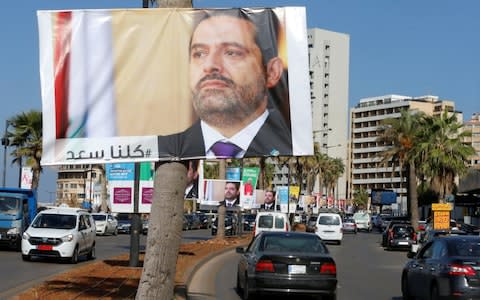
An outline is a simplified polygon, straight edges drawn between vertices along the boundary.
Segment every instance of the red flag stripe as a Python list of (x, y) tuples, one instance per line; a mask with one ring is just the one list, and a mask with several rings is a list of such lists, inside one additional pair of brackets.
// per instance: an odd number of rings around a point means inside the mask
[(70, 52), (71, 28), (71, 22), (72, 12), (60, 12), (56, 15), (55, 34), (54, 41), (55, 43), (54, 48), (55, 91), (55, 104), (56, 126), (56, 138), (65, 138), (68, 126), (68, 102), (69, 80)]

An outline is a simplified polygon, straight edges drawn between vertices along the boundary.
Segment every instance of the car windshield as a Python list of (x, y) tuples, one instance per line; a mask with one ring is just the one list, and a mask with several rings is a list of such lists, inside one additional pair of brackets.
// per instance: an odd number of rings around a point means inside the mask
[(268, 236), (264, 236), (260, 245), (260, 250), (263, 251), (286, 252), (291, 253), (306, 253), (310, 252), (321, 253), (328, 253), (328, 251), (322, 242), (317, 236), (313, 235), (309, 236), (309, 235), (296, 236), (286, 235), (282, 235)]
[(35, 220), (32, 224), (32, 228), (42, 228), (63, 229), (72, 229), (76, 228), (76, 215), (52, 214), (39, 214)]
[(449, 243), (450, 247), (450, 250), (452, 254), (451, 256), (461, 256), (476, 257), (480, 257), (480, 239), (470, 241), (468, 240), (454, 240)]
[(340, 221), (338, 217), (334, 216), (320, 216), (319, 219), (319, 224), (322, 225), (340, 225)]
[(106, 215), (102, 215), (94, 214), (92, 216), (95, 221), (105, 221), (106, 219)]

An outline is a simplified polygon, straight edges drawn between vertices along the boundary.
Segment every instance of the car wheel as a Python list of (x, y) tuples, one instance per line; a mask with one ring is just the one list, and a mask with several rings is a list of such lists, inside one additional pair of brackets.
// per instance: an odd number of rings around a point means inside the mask
[(117, 236), (118, 234), (118, 228), (115, 228), (115, 229), (113, 233), (114, 236)]
[(241, 295), (242, 295), (243, 290), (241, 286), (240, 277), (238, 273), (237, 272), (237, 276), (236, 289), (238, 294)]
[(78, 246), (76, 246), (72, 254), (72, 257), (70, 259), (70, 263), (75, 264), (78, 262)]
[(90, 260), (94, 260), (96, 257), (95, 248), (95, 244), (94, 242), (87, 256), (88, 259)]
[(434, 283), (431, 288), (430, 300), (436, 300), (440, 299), (439, 292), (437, 284)]
[(30, 255), (22, 255), (23, 262), (24, 261), (30, 261), (31, 259)]
[(338, 240), (337, 243), (337, 245), (341, 245), (342, 241), (340, 240)]
[(414, 298), (410, 295), (408, 287), (408, 282), (405, 274), (403, 277), (402, 275), (401, 285), (402, 295), (404, 300), (411, 300)]
[(242, 299), (245, 300), (253, 299), (252, 294), (249, 289), (248, 280), (247, 274), (246, 276), (245, 274), (245, 278), (243, 290)]

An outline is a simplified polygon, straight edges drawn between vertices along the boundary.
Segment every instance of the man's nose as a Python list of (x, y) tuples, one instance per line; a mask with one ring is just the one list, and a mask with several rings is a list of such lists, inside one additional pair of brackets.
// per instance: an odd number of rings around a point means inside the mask
[(221, 53), (218, 51), (212, 51), (207, 57), (204, 62), (204, 72), (208, 73), (217, 72), (222, 72), (223, 70), (223, 62)]

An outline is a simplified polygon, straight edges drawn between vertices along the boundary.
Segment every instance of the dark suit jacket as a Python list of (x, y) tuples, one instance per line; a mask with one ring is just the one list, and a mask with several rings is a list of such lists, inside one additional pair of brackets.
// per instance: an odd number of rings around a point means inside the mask
[[(268, 117), (254, 138), (246, 151), (244, 157), (279, 156), (277, 155), (286, 156), (292, 155), (292, 140), (290, 127), (288, 126), (279, 112), (275, 110), (270, 110)], [(182, 133), (158, 137), (159, 147), (159, 154), (160, 158), (202, 158), (206, 155), (203, 135), (199, 120)]]
[[(273, 210), (275, 209), (275, 205), (273, 205), (270, 209), (266, 209), (265, 206), (265, 204), (261, 204), (260, 207), (260, 209), (267, 210)], [(281, 210), (280, 205), (277, 204), (276, 206), (276, 210), (279, 211)]]

